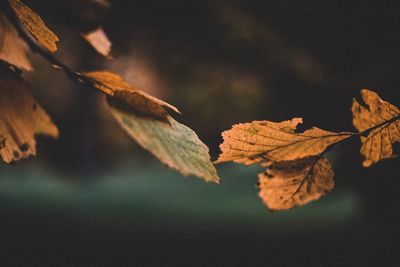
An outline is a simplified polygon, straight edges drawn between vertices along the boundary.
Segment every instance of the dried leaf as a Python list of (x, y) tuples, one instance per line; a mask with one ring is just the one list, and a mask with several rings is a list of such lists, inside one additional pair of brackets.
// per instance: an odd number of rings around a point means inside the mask
[(10, 5), (14, 11), (19, 20), (26, 30), (37, 40), (39, 44), (46, 48), (50, 51), (54, 53), (58, 49), (56, 44), (59, 40), (57, 36), (47, 27), (41, 17), (30, 8), (24, 4), (21, 0), (8, 0)]
[(294, 161), (274, 163), (263, 173), (259, 174), (259, 186), (260, 190), (259, 195), (270, 210), (286, 210), (297, 206), (301, 206), (318, 199), (332, 190), (334, 186), (333, 176), (334, 176), (331, 165), (327, 159), (322, 157), (313, 157)]
[(95, 87), (110, 96), (113, 96), (123, 101), (137, 111), (143, 114), (156, 117), (162, 119), (166, 119), (168, 116), (167, 108), (179, 113), (179, 110), (175, 107), (169, 104), (142, 91), (135, 88), (124, 80), (119, 75), (109, 72), (89, 72), (84, 74), (85, 76), (93, 81)]
[(216, 172), (215, 168), (210, 159), (208, 147), (200, 141), (196, 133), (186, 126), (179, 123), (170, 116), (166, 116), (167, 122), (140, 115), (120, 101), (109, 99), (109, 106), (112, 113), (116, 119), (128, 134), (140, 144), (145, 149), (149, 151), (162, 162), (169, 167), (174, 169), (185, 175), (194, 175), (203, 179), (208, 182), (220, 183)]
[(251, 123), (244, 123), (234, 125), (231, 130), (226, 131), (222, 134), (224, 141), (220, 146), (222, 152), (216, 163), (232, 161), (248, 165), (265, 161), (265, 165), (278, 161), (288, 161), (318, 155), (325, 151), (331, 145), (352, 136), (350, 133), (336, 133), (323, 130), (315, 127), (300, 133), (295, 132), (297, 125), (302, 122), (302, 118), (294, 118), (294, 119), (277, 123), (268, 121), (255, 121)]
[(0, 69), (0, 136), (5, 138), (4, 148), (0, 149), (0, 154), (3, 160), (8, 163), (36, 154), (36, 147), (35, 134), (44, 134), (56, 138), (58, 135), (58, 130), (42, 107), (34, 100), (30, 92), (29, 85), (21, 78), (14, 73), (8, 70)]
[(112, 44), (107, 35), (102, 27), (100, 27), (95, 30), (88, 33), (81, 34), (86, 40), (88, 42), (94, 47), (97, 52), (104, 56), (109, 56), (111, 49)]
[(29, 49), (27, 45), (24, 40), (20, 38), (16, 30), (7, 19), (7, 18), (0, 14), (0, 59), (22, 70), (29, 71), (33, 70), (32, 66), (27, 56), (27, 53)]
[[(361, 90), (361, 95), (364, 102), (368, 107), (367, 108), (359, 104), (358, 100), (353, 99), (352, 111), (353, 115), (353, 124), (360, 133), (373, 127), (377, 127), (370, 131), (367, 136), (361, 136), (361, 140), (362, 146), (360, 151), (364, 158), (363, 166), (368, 167), (383, 159), (389, 158), (393, 156), (393, 151), (392, 144), (400, 141), (400, 110), (395, 106), (381, 99), (377, 93), (366, 89)], [(382, 125), (379, 127), (376, 126)]]

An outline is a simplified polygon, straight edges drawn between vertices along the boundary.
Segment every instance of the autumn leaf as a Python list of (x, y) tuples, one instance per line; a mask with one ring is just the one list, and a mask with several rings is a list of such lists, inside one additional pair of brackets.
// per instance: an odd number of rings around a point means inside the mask
[(364, 157), (363, 166), (368, 167), (383, 159), (389, 158), (393, 156), (393, 144), (400, 141), (400, 110), (395, 106), (381, 99), (377, 93), (367, 89), (363, 89), (361, 92), (362, 99), (367, 106), (367, 108), (359, 104), (356, 99), (353, 99), (352, 111), (353, 115), (353, 123), (357, 130), (362, 133), (366, 131), (367, 136), (361, 135), (361, 140), (362, 146), (360, 152)]
[(38, 14), (34, 12), (31, 8), (26, 5), (20, 0), (8, 0), (11, 7), (14, 11), (16, 15), (20, 22), (24, 27), (38, 42), (40, 44), (51, 52), (57, 51), (57, 46), (56, 44), (59, 40), (57, 36), (46, 26), (44, 22)]
[(127, 133), (145, 149), (149, 151), (162, 162), (169, 167), (178, 171), (184, 175), (194, 175), (203, 179), (208, 182), (220, 183), (215, 168), (210, 159), (208, 147), (199, 139), (195, 132), (186, 126), (177, 122), (169, 114), (164, 118), (168, 121), (151, 118), (137, 113), (129, 106), (117, 99), (109, 99), (109, 107), (113, 115)]
[(334, 186), (333, 176), (334, 176), (331, 165), (327, 159), (323, 157), (312, 157), (286, 162), (281, 162), (275, 163), (268, 167), (264, 173), (259, 174), (259, 195), (270, 210), (276, 211), (279, 210), (286, 210), (297, 206), (301, 206), (318, 199), (332, 190)]
[(110, 96), (112, 96), (125, 102), (132, 108), (140, 113), (162, 119), (166, 119), (168, 116), (167, 108), (179, 113), (179, 110), (175, 107), (136, 88), (131, 85), (118, 75), (110, 72), (102, 71), (92, 72), (84, 73), (83, 75), (91, 80), (95, 88)]
[(89, 72), (82, 74), (93, 86), (107, 95), (110, 109), (115, 118), (126, 132), (145, 149), (149, 151), (162, 162), (169, 167), (178, 171), (184, 175), (194, 175), (204, 179), (205, 181), (218, 183), (219, 181), (215, 168), (210, 160), (209, 151), (206, 145), (201, 142), (196, 134), (189, 128), (175, 121), (169, 114), (167, 108), (179, 113), (175, 107), (142, 91), (135, 88), (118, 75), (110, 72)]
[(318, 155), (325, 151), (328, 147), (349, 137), (353, 134), (343, 132), (337, 133), (327, 131), (314, 127), (302, 133), (295, 132), (297, 125), (302, 122), (302, 118), (295, 118), (293, 119), (277, 123), (268, 121), (256, 121), (249, 123), (243, 123), (234, 125), (231, 130), (226, 131), (222, 134), (224, 141), (220, 146), (222, 152), (216, 163), (232, 161), (248, 165), (261, 162), (265, 162), (266, 165), (279, 161), (289, 161)]
[(220, 146), (222, 152), (216, 163), (232, 161), (248, 165), (257, 163), (266, 168), (264, 173), (259, 174), (259, 180), (260, 196), (270, 210), (284, 210), (303, 205), (319, 198), (332, 190), (334, 186), (332, 169), (328, 160), (323, 157), (329, 147), (354, 135), (353, 133), (342, 132), (338, 133), (328, 131), (314, 127), (300, 133), (296, 132), (298, 124), (302, 123), (302, 118), (296, 118), (281, 122), (257, 121), (249, 123), (236, 124), (229, 130), (222, 133), (224, 141)]
[(111, 49), (112, 44), (107, 35), (102, 27), (98, 27), (98, 28), (90, 32), (86, 33), (82, 33), (82, 35), (88, 43), (90, 43), (95, 50), (99, 53), (104, 56), (109, 56)]
[(55, 138), (58, 137), (58, 130), (42, 107), (35, 101), (30, 92), (29, 85), (16, 74), (8, 70), (1, 68), (0, 73), (0, 136), (3, 140), (4, 147), (0, 149), (0, 154), (3, 160), (8, 163), (36, 154), (36, 146), (35, 135), (40, 134), (47, 135)]
[(22, 70), (29, 71), (33, 70), (32, 66), (27, 56), (27, 53), (29, 49), (27, 45), (24, 40), (20, 38), (16, 30), (7, 19), (7, 18), (0, 14), (0, 59)]

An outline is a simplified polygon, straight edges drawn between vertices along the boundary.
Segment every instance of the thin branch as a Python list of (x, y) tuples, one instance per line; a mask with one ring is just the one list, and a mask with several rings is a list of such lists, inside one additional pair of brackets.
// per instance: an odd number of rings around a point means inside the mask
[(65, 72), (69, 78), (75, 81), (75, 82), (82, 83), (82, 76), (80, 72), (74, 70), (66, 65), (55, 57), (54, 55), (39, 44), (37, 42), (25, 29), (21, 24), (14, 11), (11, 7), (8, 1), (1, 1), (0, 6), (5, 15), (15, 28), (19, 34), (30, 47), (33, 51), (39, 54), (51, 64), (54, 68), (59, 69)]

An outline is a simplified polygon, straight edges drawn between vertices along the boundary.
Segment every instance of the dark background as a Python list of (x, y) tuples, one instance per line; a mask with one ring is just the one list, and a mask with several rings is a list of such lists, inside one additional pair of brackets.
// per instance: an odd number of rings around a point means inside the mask
[[(20, 162), (12, 166), (0, 165), (0, 261), (5, 266), (198, 266), (283, 266), (287, 265), (312, 266), (395, 266), (399, 264), (399, 158), (387, 160), (367, 169), (362, 167), (358, 140), (345, 143), (329, 154), (335, 170), (335, 189), (319, 201), (287, 212), (269, 213), (257, 195), (257, 167), (247, 168), (233, 164), (217, 165), (222, 182), (219, 186), (208, 184), (194, 178), (185, 178), (164, 167), (127, 137), (103, 108), (103, 98), (100, 94), (78, 87), (36, 55), (32, 55), (36, 71), (28, 76), (35, 96), (49, 112), (61, 130), (61, 137), (56, 141), (39, 138), (37, 158)], [(395, 105), (400, 106), (399, 79), (400, 56), (399, 9), (395, 1), (310, 1), (290, 0), (248, 1), (138, 1), (114, 0), (108, 13), (101, 1), (88, 1), (61, 1), (54, 3), (37, 0), (32, 1), (61, 40), (56, 56), (73, 68), (81, 70), (107, 69), (120, 73), (131, 83), (179, 107), (184, 115), (175, 117), (196, 131), (211, 150), (212, 158), (216, 159), (219, 152), (220, 133), (235, 123), (256, 120), (282, 121), (297, 116), (304, 117), (304, 129), (314, 125), (331, 131), (354, 131), (350, 109), (353, 97), (359, 97), (360, 88), (370, 88)], [(113, 60), (105, 59), (98, 55), (72, 29), (91, 30), (100, 20), (113, 42)]]

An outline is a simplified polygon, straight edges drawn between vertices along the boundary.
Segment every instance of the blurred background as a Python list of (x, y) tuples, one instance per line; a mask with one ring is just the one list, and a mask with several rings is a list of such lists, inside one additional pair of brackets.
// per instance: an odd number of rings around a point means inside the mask
[[(287, 212), (270, 213), (259, 198), (256, 186), (259, 167), (248, 168), (234, 164), (224, 164), (216, 166), (223, 183), (219, 187), (191, 177), (186, 178), (168, 169), (134, 143), (119, 127), (104, 108), (104, 99), (101, 94), (79, 87), (37, 55), (31, 55), (36, 71), (26, 76), (32, 86), (34, 94), (60, 128), (61, 136), (55, 141), (40, 137), (38, 143), (38, 156), (12, 165), (0, 164), (0, 260), (3, 266), (213, 266), (358, 265), (394, 266), (399, 263), (400, 218), (398, 209), (400, 178), (399, 159), (387, 160), (367, 169), (362, 167), (358, 139), (344, 144), (328, 155), (334, 166), (336, 187), (332, 192), (318, 201)], [(257, 120), (281, 121), (300, 115), (304, 120), (304, 129), (314, 125), (330, 131), (354, 131), (350, 109), (353, 97), (359, 97), (360, 88), (370, 88), (395, 105), (400, 106), (399, 53), (400, 34), (398, 24), (399, 10), (393, 1), (347, 1), (287, 0), (249, 1), (117, 0), (54, 1), (30, 0), (61, 40), (56, 56), (76, 70), (111, 70), (119, 73), (132, 84), (178, 107), (184, 114), (175, 116), (177, 120), (191, 127), (210, 148), (214, 161), (219, 153), (220, 133), (236, 123)], [(77, 31), (87, 32), (95, 28), (101, 23), (113, 43), (113, 59), (107, 59), (99, 55), (81, 39)]]

